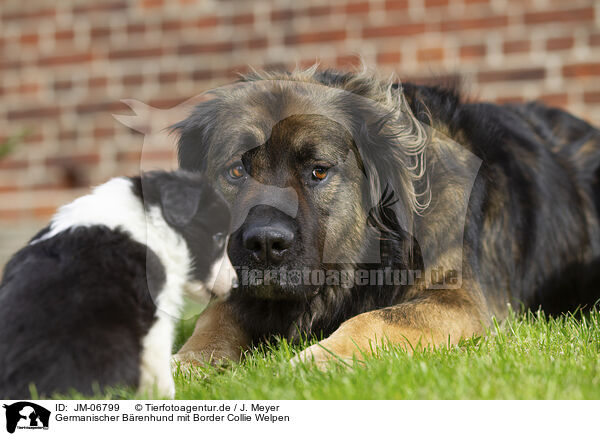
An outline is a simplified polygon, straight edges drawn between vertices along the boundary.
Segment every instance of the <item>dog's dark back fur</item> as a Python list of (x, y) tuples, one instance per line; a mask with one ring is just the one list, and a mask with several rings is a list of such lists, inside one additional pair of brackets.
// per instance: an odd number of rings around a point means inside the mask
[[(494, 315), (502, 318), (507, 314), (507, 305), (536, 309), (540, 306), (548, 313), (558, 313), (582, 306), (590, 307), (600, 296), (596, 282), (600, 252), (599, 218), (600, 132), (591, 125), (564, 112), (534, 103), (523, 105), (500, 105), (465, 101), (455, 89), (407, 84), (391, 86), (393, 95), (399, 97), (401, 89), (412, 114), (418, 121), (442, 133), (483, 160), (470, 197), (464, 236), (464, 274), (469, 283), (475, 284), (471, 292), (484, 318)], [(388, 307), (426, 291), (384, 285), (380, 286), (356, 286), (351, 289), (319, 294), (304, 301), (263, 299), (243, 294), (243, 286), (230, 300), (239, 322), (256, 339), (274, 334), (295, 338), (302, 332), (328, 335), (345, 320), (366, 311)], [(229, 125), (218, 126), (215, 112), (224, 107), (218, 100), (203, 104), (187, 119), (175, 126), (181, 135), (179, 146), (180, 165), (185, 169), (202, 170), (211, 165), (211, 140), (216, 131), (229, 129)], [(404, 201), (402, 208), (388, 208), (383, 198), (373, 199), (380, 204), (378, 214), (383, 234), (381, 267), (389, 266), (418, 269), (422, 267), (418, 244), (397, 226), (398, 212), (412, 209), (396, 185), (394, 195)], [(384, 99), (386, 87), (372, 77), (326, 71), (321, 72), (250, 75), (246, 81), (285, 80), (322, 84), (367, 97), (378, 103)], [(377, 132), (372, 132), (372, 144), (379, 145), (376, 153), (367, 145), (361, 152), (366, 165), (373, 161), (395, 165), (400, 173), (406, 166), (391, 149), (385, 149), (385, 139), (377, 140)], [(432, 234), (443, 227), (443, 211), (451, 211), (451, 199), (442, 197), (429, 208), (435, 211), (430, 223)], [(443, 187), (452, 174), (435, 174), (435, 159), (442, 159), (429, 149), (427, 173), (433, 187)]]
[[(590, 308), (600, 297), (600, 290), (596, 284), (599, 277), (596, 267), (600, 253), (600, 236), (598, 226), (599, 210), (600, 132), (589, 124), (559, 109), (549, 108), (537, 103), (502, 105), (462, 102), (459, 94), (452, 90), (405, 85), (404, 90), (415, 114), (423, 122), (442, 128), (454, 139), (483, 160), (471, 198), (465, 244), (473, 248), (471, 264), (480, 264), (479, 276), (500, 302), (508, 301), (518, 308), (520, 304), (532, 309), (542, 307), (547, 314), (557, 314), (581, 307)], [(494, 223), (498, 233), (490, 232), (484, 223)], [(484, 250), (484, 244), (488, 244), (493, 250)], [(499, 226), (504, 226), (505, 232), (498, 232)]]

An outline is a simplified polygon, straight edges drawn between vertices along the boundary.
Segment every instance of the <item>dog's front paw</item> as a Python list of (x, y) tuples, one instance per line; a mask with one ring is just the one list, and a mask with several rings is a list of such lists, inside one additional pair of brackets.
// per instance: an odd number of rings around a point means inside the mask
[(354, 358), (353, 354), (349, 354), (342, 349), (326, 341), (322, 341), (303, 350), (290, 360), (293, 367), (294, 367), (300, 364), (314, 365), (321, 370), (327, 370), (340, 363), (347, 366), (351, 366), (354, 362)]
[(195, 352), (189, 351), (188, 352), (178, 353), (172, 356), (171, 361), (171, 369), (174, 374), (179, 371), (186, 373), (194, 372), (196, 369), (205, 365), (208, 363), (204, 358), (203, 354)]
[(232, 362), (231, 356), (215, 351), (202, 350), (204, 351), (182, 351), (172, 356), (171, 363), (174, 370), (178, 368), (184, 369), (189, 371), (201, 367), (209, 365), (212, 366), (223, 366)]

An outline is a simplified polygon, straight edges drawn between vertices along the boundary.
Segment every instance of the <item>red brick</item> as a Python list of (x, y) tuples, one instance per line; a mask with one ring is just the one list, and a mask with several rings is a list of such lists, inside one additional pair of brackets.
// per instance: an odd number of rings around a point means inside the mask
[(574, 37), (567, 37), (549, 38), (546, 42), (546, 50), (558, 50), (569, 49), (573, 47), (574, 43)]
[(508, 16), (492, 16), (490, 17), (485, 17), (468, 19), (464, 19), (444, 21), (441, 24), (441, 31), (458, 31), (478, 29), (487, 29), (497, 27), (508, 26)]
[[(0, 209), (0, 220), (5, 221), (21, 221), (26, 215), (21, 210), (9, 209)], [(7, 192), (16, 191), (18, 187), (14, 186), (8, 187), (0, 186), (0, 192)]]
[(179, 79), (179, 73), (175, 71), (171, 72), (163, 72), (158, 75), (158, 79), (159, 83), (166, 83), (177, 82)]
[(538, 100), (539, 100), (550, 106), (554, 106), (563, 107), (567, 106), (568, 102), (568, 93), (557, 93), (555, 94), (547, 94), (540, 96)]
[(177, 53), (181, 55), (197, 54), (206, 53), (210, 53), (229, 52), (233, 50), (233, 43), (229, 41), (224, 41), (220, 42), (213, 42), (193, 44), (192, 43), (184, 44), (180, 45), (177, 50)]
[(125, 161), (123, 160), (132, 161), (140, 161), (141, 159), (141, 151), (121, 151), (117, 153), (117, 160), (120, 161)]
[(80, 53), (78, 54), (67, 54), (42, 58), (38, 60), (38, 66), (50, 66), (65, 65), (90, 62), (93, 58), (92, 53)]
[(241, 14), (232, 16), (225, 19), (225, 24), (242, 25), (250, 25), (254, 23), (254, 14), (250, 13), (246, 14)]
[(303, 15), (305, 15), (311, 17), (322, 16), (327, 15), (331, 13), (331, 7), (329, 6), (312, 6), (314, 7), (309, 7), (303, 11)]
[(142, 0), (142, 6), (145, 8), (149, 9), (162, 7), (164, 3), (164, 0)]
[(148, 57), (157, 57), (162, 55), (164, 51), (161, 47), (149, 47), (145, 48), (129, 49), (113, 50), (108, 53), (108, 58), (112, 60), (121, 59), (134, 59)]
[(543, 11), (526, 13), (524, 16), (524, 22), (527, 24), (537, 24), (561, 22), (577, 22), (594, 21), (594, 11), (593, 7), (586, 8), (563, 10), (559, 10)]
[(264, 64), (264, 69), (268, 71), (284, 71), (289, 69), (291, 67), (282, 62), (268, 62)]
[(352, 15), (353, 14), (365, 14), (369, 12), (370, 8), (370, 3), (368, 2), (359, 2), (357, 3), (351, 3), (347, 5), (346, 4), (345, 10), (346, 14)]
[(585, 103), (590, 104), (600, 104), (600, 91), (586, 91), (585, 93), (584, 91), (583, 99)]
[(94, 100), (94, 101), (87, 102), (81, 103), (76, 106), (76, 111), (80, 114), (92, 113), (97, 112), (112, 112), (121, 110), (129, 108), (123, 103), (118, 101), (109, 101), (99, 102)]
[(20, 94), (29, 94), (36, 93), (39, 91), (40, 87), (38, 83), (36, 82), (24, 82), (19, 85), (17, 89)]
[(527, 52), (530, 50), (531, 44), (529, 40), (517, 40), (515, 41), (510, 41), (504, 42), (503, 47), (503, 52), (508, 54), (513, 53)]
[(544, 68), (524, 68), (522, 69), (500, 70), (480, 72), (477, 76), (480, 83), (527, 80), (540, 80), (545, 78), (546, 72)]
[(44, 136), (41, 132), (37, 131), (31, 133), (27, 133), (21, 141), (27, 144), (34, 144), (39, 143), (44, 141)]
[(49, 207), (37, 207), (33, 208), (33, 214), (36, 218), (41, 219), (46, 219), (51, 217), (55, 214), (56, 210), (56, 207), (52, 207), (48, 206)]
[(30, 163), (26, 160), (22, 159), (14, 159), (10, 157), (2, 159), (0, 159), (0, 170), (17, 169), (23, 169), (28, 168), (29, 164)]
[(53, 18), (56, 14), (55, 9), (43, 9), (35, 11), (27, 11), (21, 10), (10, 12), (6, 12), (2, 13), (2, 21), (6, 22), (16, 20), (32, 19), (49, 18)]
[(299, 34), (289, 35), (285, 37), (285, 45), (291, 45), (304, 44), (325, 42), (338, 41), (346, 39), (346, 30), (333, 30), (331, 31), (325, 31)]
[(184, 26), (183, 22), (180, 20), (169, 20), (167, 21), (163, 21), (161, 24), (161, 28), (163, 32), (176, 31), (177, 31), (181, 30)]
[[(143, 159), (151, 161), (155, 160), (160, 161), (167, 161), (173, 158), (174, 150), (145, 150), (143, 154)], [(138, 151), (124, 151), (118, 153), (117, 157), (119, 161), (125, 160), (132, 161), (140, 161), (142, 158), (142, 153)]]
[(24, 45), (37, 45), (39, 38), (38, 33), (33, 33), (35, 34), (24, 34), (20, 36), (20, 43)]
[(563, 75), (566, 77), (576, 77), (595, 76), (600, 75), (600, 63), (593, 63), (582, 63), (567, 65), (563, 67)]
[(425, 0), (424, 3), (425, 7), (428, 8), (444, 6), (448, 6), (449, 4), (449, 0)]
[(195, 21), (194, 25), (199, 28), (203, 28), (214, 27), (218, 25), (219, 23), (219, 19), (215, 16), (204, 16)]
[(7, 119), (10, 120), (35, 119), (46, 118), (55, 118), (59, 116), (61, 112), (60, 107), (56, 106), (50, 106), (46, 107), (38, 107), (27, 109), (9, 110), (7, 113)]
[(285, 21), (290, 20), (294, 17), (295, 13), (293, 10), (289, 9), (282, 9), (280, 10), (275, 10), (271, 12), (270, 17), (271, 21), (275, 22), (280, 21)]
[(77, 15), (78, 14), (88, 14), (92, 12), (114, 12), (124, 10), (128, 8), (127, 1), (123, 0), (119, 0), (106, 3), (107, 2), (94, 2), (87, 4), (83, 4), (77, 5), (73, 7), (73, 13)]
[(128, 75), (123, 77), (122, 79), (122, 83), (127, 86), (137, 86), (142, 85), (144, 80), (144, 76), (140, 74), (134, 74), (132, 75)]
[(345, 55), (337, 56), (335, 60), (336, 67), (340, 68), (344, 68), (357, 67), (361, 65), (361, 60), (359, 56), (349, 54), (351, 55)]
[(93, 88), (101, 87), (105, 87), (108, 83), (108, 79), (105, 77), (92, 77), (88, 79), (88, 87)]
[(64, 30), (60, 30), (55, 32), (54, 37), (56, 41), (60, 41), (71, 40), (74, 38), (74, 31), (70, 29), (66, 29)]
[[(297, 63), (299, 67), (304, 69), (312, 67), (315, 63), (317, 61), (315, 57), (308, 57), (310, 58), (303, 59), (298, 62)], [(331, 62), (327, 60), (325, 61), (320, 61), (320, 64), (322, 68), (332, 67), (331, 66)]]
[(388, 10), (404, 10), (408, 9), (409, 4), (409, 0), (386, 0), (385, 3), (385, 9)]
[(486, 46), (482, 44), (474, 45), (462, 46), (460, 49), (460, 58), (471, 58), (482, 57), (486, 55), (487, 50)]
[(61, 141), (66, 141), (73, 140), (77, 139), (78, 135), (76, 130), (67, 130), (61, 129), (58, 134), (58, 139)]
[(380, 64), (398, 64), (402, 61), (402, 56), (400, 51), (389, 51), (387, 52), (382, 52), (377, 54), (377, 63)]
[(126, 30), (129, 35), (141, 33), (144, 33), (146, 30), (146, 25), (143, 23), (130, 23), (126, 25)]
[(409, 23), (407, 24), (400, 24), (391, 26), (369, 27), (364, 28), (362, 34), (364, 38), (377, 38), (392, 37), (413, 35), (425, 32), (426, 28), (425, 23)]
[(105, 127), (95, 127), (92, 132), (93, 137), (96, 138), (100, 138), (114, 136), (116, 130), (112, 127), (103, 126)]
[(51, 166), (62, 166), (70, 164), (79, 164), (83, 165), (96, 164), (100, 162), (100, 158), (99, 154), (95, 153), (87, 153), (85, 154), (80, 154), (61, 156), (54, 156), (46, 158), (45, 161), (46, 165)]
[(108, 27), (92, 27), (90, 31), (90, 36), (92, 40), (104, 40), (110, 37), (111, 29)]
[(423, 62), (438, 61), (442, 60), (444, 56), (444, 52), (443, 48), (436, 47), (438, 48), (425, 48), (417, 50), (417, 59), (419, 62)]
[(55, 91), (66, 91), (71, 89), (73, 85), (73, 82), (69, 79), (65, 80), (58, 80), (54, 82), (53, 87)]
[(256, 38), (251, 38), (245, 41), (245, 47), (251, 49), (259, 49), (268, 47), (269, 43), (268, 44), (268, 39), (264, 37), (258, 37)]
[(512, 103), (522, 103), (525, 101), (523, 97), (519, 96), (503, 96), (502, 97), (498, 97), (494, 100), (499, 104)]
[(0, 70), (7, 69), (18, 69), (22, 67), (24, 63), (19, 60), (12, 59), (8, 60), (4, 60), (1, 56), (0, 58)]
[(211, 70), (204, 69), (200, 70), (196, 70), (192, 72), (192, 80), (197, 81), (209, 80), (213, 78), (214, 76), (213, 71)]

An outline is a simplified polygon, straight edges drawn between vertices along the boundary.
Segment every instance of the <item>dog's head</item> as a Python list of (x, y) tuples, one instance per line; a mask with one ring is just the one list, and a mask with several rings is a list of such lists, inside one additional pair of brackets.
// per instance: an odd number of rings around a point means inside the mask
[(184, 241), (190, 256), (190, 270), (188, 274), (187, 291), (190, 297), (205, 302), (211, 293), (219, 297), (225, 297), (232, 287), (237, 285), (237, 277), (226, 253), (227, 242), (231, 226), (231, 214), (227, 203), (220, 193), (207, 183), (206, 178), (199, 174), (183, 171), (168, 172), (162, 171), (144, 172), (139, 180), (138, 188), (147, 208), (151, 214), (153, 207), (157, 205), (164, 220)]
[[(389, 86), (365, 77), (341, 78), (318, 76), (311, 72), (280, 76), (252, 76), (237, 86), (213, 91), (211, 99), (199, 105), (187, 119), (175, 126), (180, 135), (179, 160), (181, 168), (206, 173), (233, 207), (233, 230), (227, 251), (240, 276), (241, 283), (237, 292), (267, 299), (303, 299), (317, 294), (327, 287), (339, 285), (334, 277), (328, 284), (328, 271), (352, 270), (357, 264), (367, 262), (380, 263), (379, 237), (382, 231), (397, 234), (408, 227), (414, 207), (419, 205), (414, 182), (418, 177), (419, 160), (424, 141), (415, 130), (413, 120), (402, 111), (403, 100)], [(404, 139), (404, 147), (397, 146)]]

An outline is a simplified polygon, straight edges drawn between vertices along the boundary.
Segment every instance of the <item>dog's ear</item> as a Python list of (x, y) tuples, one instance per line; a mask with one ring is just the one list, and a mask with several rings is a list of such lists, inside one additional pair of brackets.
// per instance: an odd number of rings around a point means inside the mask
[(188, 224), (196, 214), (202, 197), (202, 190), (197, 187), (188, 186), (174, 181), (169, 181), (160, 186), (160, 199), (163, 215), (168, 224), (177, 227), (182, 227)]

